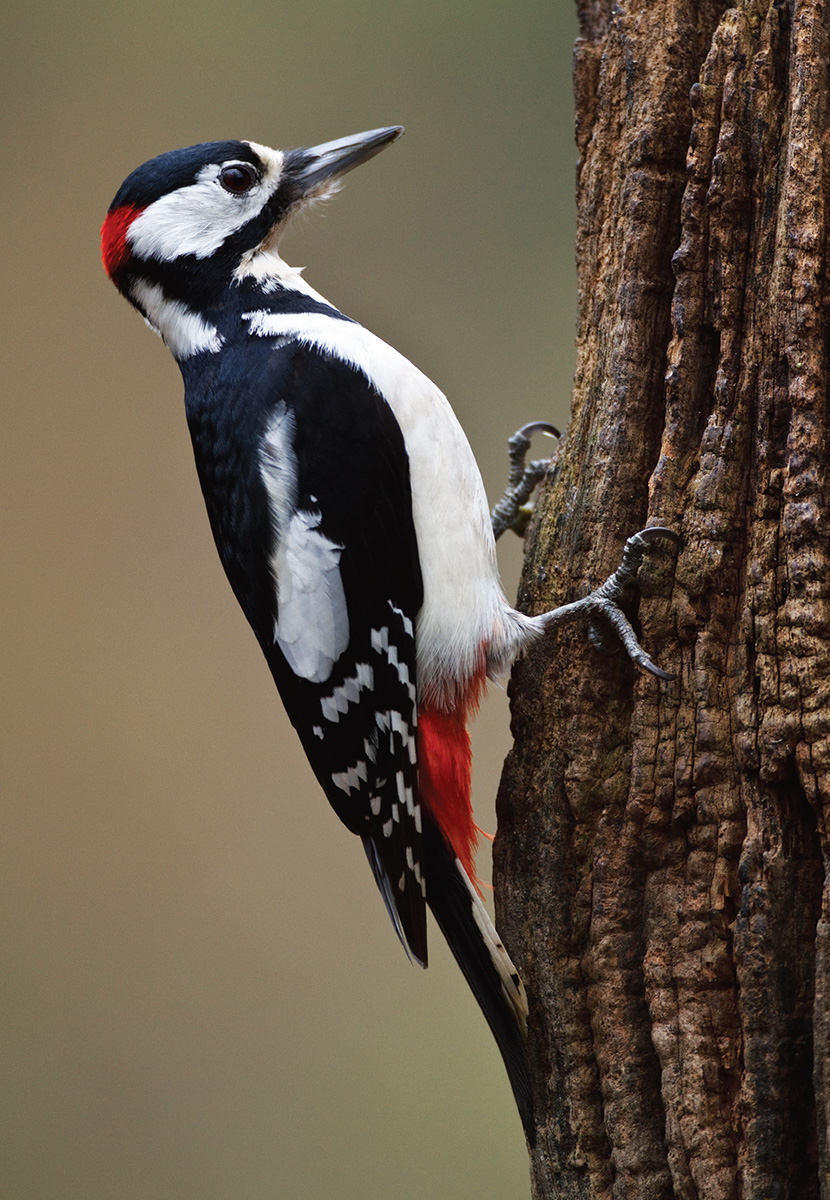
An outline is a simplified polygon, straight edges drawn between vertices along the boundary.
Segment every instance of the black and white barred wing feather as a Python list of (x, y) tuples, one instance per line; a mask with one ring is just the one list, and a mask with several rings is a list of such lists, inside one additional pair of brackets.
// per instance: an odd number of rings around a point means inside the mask
[[(270, 579), (242, 581), (242, 590), (267, 596), (267, 604), (243, 601), (315, 774), (338, 815), (362, 840), (374, 875), (402, 943), (415, 960), (427, 962), (421, 811), (418, 803), (416, 744), (417, 713), (414, 622), (423, 597), (412, 514), (408, 461), (400, 429), (387, 403), (358, 370), (293, 340), (270, 348), (269, 387), (259, 401), (260, 419), (256, 467), (267, 518), (264, 526)], [(217, 538), (224, 561), (255, 561), (257, 556), (237, 555)]]

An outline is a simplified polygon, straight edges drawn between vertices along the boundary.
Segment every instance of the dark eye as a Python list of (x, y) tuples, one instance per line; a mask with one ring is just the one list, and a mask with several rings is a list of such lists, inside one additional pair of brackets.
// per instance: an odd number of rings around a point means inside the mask
[(221, 185), (230, 193), (234, 195), (242, 195), (251, 189), (257, 182), (257, 174), (252, 166), (245, 164), (236, 164), (224, 167), (220, 172), (219, 177)]

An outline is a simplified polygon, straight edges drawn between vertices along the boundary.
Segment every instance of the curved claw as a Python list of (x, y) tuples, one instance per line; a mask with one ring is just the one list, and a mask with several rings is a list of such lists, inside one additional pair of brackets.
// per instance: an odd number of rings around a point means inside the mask
[(619, 607), (612, 601), (606, 601), (598, 605), (598, 610), (615, 631), (631, 661), (639, 668), (662, 680), (670, 681), (676, 678), (675, 673), (667, 672), (657, 666), (641, 646), (634, 630), (629, 620)]
[(594, 612), (605, 619), (618, 636), (627, 654), (634, 664), (658, 678), (668, 681), (675, 678), (674, 674), (666, 672), (657, 666), (643, 649), (628, 618), (615, 601), (601, 588), (586, 599), (593, 602)]
[(556, 438), (560, 437), (559, 429), (547, 422), (537, 421), (526, 424), (508, 439), (509, 461), (508, 487), (491, 512), (491, 519), (494, 535), (497, 539), (506, 529), (511, 529), (520, 536), (524, 535), (530, 513), (528, 502), (534, 489), (541, 481), (550, 465), (549, 459), (526, 462), (532, 436), (539, 433)]
[(651, 526), (637, 532), (634, 536), (642, 538), (647, 541), (654, 541), (662, 538), (672, 541), (678, 546), (682, 545), (682, 536), (676, 531), (668, 527), (656, 526)]
[[(662, 539), (670, 541), (681, 547), (683, 539), (678, 532), (670, 528), (662, 526), (651, 526), (639, 532), (637, 536), (647, 542), (654, 542)], [(641, 648), (639, 655), (632, 655), (632, 660), (643, 669), (659, 679), (669, 681), (676, 679), (676, 673), (665, 671), (657, 666)]]
[[(605, 582), (583, 599), (569, 603), (542, 615), (537, 619), (543, 627), (550, 627), (571, 621), (579, 617), (595, 618), (600, 618), (613, 629), (629, 657), (635, 665), (659, 679), (672, 681), (677, 676), (658, 667), (644, 651), (628, 618), (619, 606), (619, 602), (629, 588), (634, 585), (637, 572), (649, 543), (664, 538), (679, 545), (682, 540), (674, 530), (660, 526), (651, 526), (627, 538), (621, 564)], [(607, 652), (598, 630), (589, 628), (589, 638), (599, 651)]]
[(667, 681), (672, 681), (676, 679), (676, 673), (672, 672), (668, 672), (660, 668), (644, 652), (640, 655), (632, 656), (632, 661), (641, 668), (660, 680)]
[(517, 438), (521, 437), (529, 441), (536, 433), (542, 433), (557, 439), (561, 437), (561, 434), (557, 427), (547, 422), (542, 421), (538, 421), (527, 424), (518, 430), (513, 436)]

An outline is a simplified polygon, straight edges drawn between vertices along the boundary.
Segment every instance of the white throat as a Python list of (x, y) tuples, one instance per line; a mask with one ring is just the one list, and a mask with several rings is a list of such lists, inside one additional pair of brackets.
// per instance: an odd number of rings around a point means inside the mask
[(259, 246), (243, 255), (233, 277), (235, 282), (251, 279), (255, 280), (266, 294), (281, 286), (310, 297), (319, 302), (329, 305), (328, 301), (302, 278), (303, 267), (292, 267), (283, 260), (278, 251), (278, 234), (272, 233)]

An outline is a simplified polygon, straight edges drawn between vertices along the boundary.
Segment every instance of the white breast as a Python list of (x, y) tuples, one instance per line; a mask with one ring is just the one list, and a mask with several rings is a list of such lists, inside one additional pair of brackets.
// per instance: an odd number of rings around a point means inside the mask
[(471, 448), (445, 396), (428, 378), (392, 347), (359, 325), (322, 314), (278, 314), (261, 310), (244, 314), (254, 336), (292, 336), (356, 367), (388, 402), (402, 430), (410, 462), (413, 513), (424, 585), (424, 601), (417, 623), (417, 657), (419, 690), (422, 700), (451, 701), (446, 685), (463, 684), (481, 669), (483, 652), (489, 660), (509, 661), (527, 638), (504, 597), (497, 571), (494, 542), (484, 488)]

